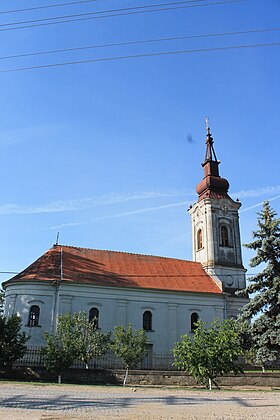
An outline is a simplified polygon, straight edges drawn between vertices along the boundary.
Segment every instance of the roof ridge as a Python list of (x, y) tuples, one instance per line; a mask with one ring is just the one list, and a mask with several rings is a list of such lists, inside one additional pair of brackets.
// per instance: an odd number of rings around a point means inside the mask
[(131, 255), (139, 256), (154, 257), (164, 259), (182, 261), (201, 265), (201, 263), (199, 262), (184, 259), (180, 258), (170, 257), (161, 256), (149, 254), (143, 254), (130, 252), (124, 251), (119, 251), (103, 249), (91, 248), (85, 247), (81, 247), (68, 245), (58, 244), (54, 244), (52, 248), (51, 249), (55, 248), (56, 247), (73, 248), (83, 250), (81, 249), (92, 251), (103, 251), (111, 253), (115, 253)]
[(212, 277), (203, 268), (202, 264), (198, 262), (183, 260), (176, 258), (154, 256), (145, 254), (137, 254), (120, 251), (102, 250), (58, 244), (52, 247), (28, 267), (16, 276), (4, 283), (4, 287), (17, 282), (52, 282), (60, 278), (59, 274), (60, 264), (63, 257), (63, 281), (70, 285), (81, 284), (109, 287), (135, 287), (141, 289), (150, 289), (186, 292), (210, 293), (221, 294), (222, 292)]

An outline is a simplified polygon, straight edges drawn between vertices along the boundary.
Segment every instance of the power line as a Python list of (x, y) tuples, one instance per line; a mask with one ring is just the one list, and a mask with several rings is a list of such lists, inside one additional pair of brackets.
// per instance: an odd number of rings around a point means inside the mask
[(14, 275), (19, 274), (19, 272), (15, 272), (5, 271), (1, 272), (3, 271), (0, 271), (0, 274), (16, 274)]
[(121, 56), (109, 57), (93, 59), (65, 62), (49, 64), (41, 65), (26, 67), (13, 68), (13, 69), (0, 70), (0, 73), (6, 73), (23, 71), (39, 69), (60, 67), (65, 66), (83, 64), (98, 62), (115, 61), (130, 59), (150, 57), (161, 56), (174, 55), (195, 53), (204, 52), (210, 52), (230, 50), (245, 49), (261, 47), (278, 46), (280, 45), (280, 42), (273, 43), (265, 43), (253, 44), (241, 45), (229, 46), (210, 48), (183, 50), (170, 51), (162, 52), (149, 53)]
[(250, 34), (257, 33), (266, 33), (271, 32), (280, 31), (280, 26), (279, 28), (261, 29), (252, 29), (240, 31), (236, 31), (219, 33), (212, 33), (192, 35), (181, 36), (175, 37), (158, 38), (143, 40), (139, 40), (131, 41), (100, 44), (60, 49), (43, 51), (31, 52), (30, 53), (18, 54), (7, 56), (0, 56), (0, 60), (20, 58), (34, 56), (52, 54), (64, 52), (80, 51), (82, 50), (103, 48), (120, 46), (137, 45), (152, 43), (171, 41), (202, 38), (215, 37)]
[[(72, 18), (103, 14), (106, 13), (110, 13), (130, 11), (137, 10), (142, 10), (154, 8), (160, 8), (166, 6), (176, 6), (184, 4), (195, 3), (200, 3), (208, 0), (180, 0), (182, 1), (171, 2), (156, 4), (140, 6), (128, 7), (124, 8), (112, 9), (98, 11), (72, 14), (37, 19), (1, 24), (0, 26), (6, 26), (19, 25), (28, 23), (32, 23), (48, 21), (62, 19)], [(224, 0), (220, 3), (225, 3), (235, 1), (241, 1), (239, 0)], [(204, 6), (209, 4), (202, 4), (197, 5), (196, 4), (188, 7), (197, 6)]]
[[(22, 29), (45, 26), (89, 20), (98, 19), (102, 19), (110, 17), (131, 15), (155, 12), (199, 7), (206, 7), (216, 5), (221, 5), (246, 1), (247, 0), (229, 0), (215, 1), (210, 3), (185, 5), (168, 7), (161, 7), (162, 5), (166, 5), (186, 3), (195, 3), (207, 0), (187, 0), (182, 2), (170, 3), (164, 3), (157, 5), (140, 6), (129, 8), (115, 9), (91, 12), (80, 14), (65, 15), (61, 16), (47, 18), (16, 22), (0, 24), (0, 27), (4, 27), (1, 31), (6, 31)], [(21, 26), (8, 28), (8, 26), (13, 26), (15, 25), (23, 25)], [(57, 20), (62, 19), (64, 20)]]
[[(205, 274), (215, 275), (214, 273), (210, 274), (206, 272), (207, 273), (203, 274), (196, 275), (198, 274), (184, 275), (180, 275), (180, 277), (205, 277)], [(0, 274), (21, 274), (22, 272), (4, 271), (0, 271)], [(258, 273), (244, 273), (245, 276), (254, 276), (258, 275)], [(220, 278), (227, 277), (227, 274), (220, 274), (216, 276)], [(233, 275), (243, 276), (242, 275), (244, 274), (238, 273), (233, 273)], [(154, 277), (166, 277), (166, 275), (158, 275)], [(168, 275), (168, 277), (178, 277), (178, 275)], [(25, 271), (24, 269), (23, 271)], [(145, 277), (144, 275), (143, 277)]]
[(60, 7), (68, 6), (86, 3), (90, 3), (98, 1), (101, 1), (99, 0), (79, 0), (81, 1), (76, 1), (64, 3), (56, 4), (41, 6), (32, 7), (26, 8), (9, 10), (5, 11), (0, 11), (0, 14), (6, 14), (22, 12), (31, 11), (42, 9), (44, 9)]

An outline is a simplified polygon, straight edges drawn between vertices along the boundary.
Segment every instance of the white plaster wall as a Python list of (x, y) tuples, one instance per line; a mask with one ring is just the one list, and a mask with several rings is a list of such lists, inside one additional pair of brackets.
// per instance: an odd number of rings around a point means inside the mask
[(236, 297), (228, 295), (226, 299), (226, 315), (228, 318), (232, 318), (237, 319), (240, 314), (240, 311), (243, 306), (249, 302), (249, 299), (247, 298)]
[(244, 269), (239, 269), (232, 267), (228, 267), (216, 266), (214, 270), (209, 270), (209, 272), (213, 272), (221, 279), (223, 283), (226, 288), (240, 289), (244, 289), (245, 287), (245, 276), (246, 270)]
[[(40, 346), (44, 343), (43, 334), (46, 330), (51, 332), (53, 320), (53, 313), (54, 291), (52, 287), (47, 285), (31, 283), (27, 285), (23, 284), (8, 286), (6, 291), (5, 306), (5, 310), (4, 314), (8, 317), (14, 314), (18, 314), (22, 319), (22, 328), (30, 337), (28, 344), (30, 346)], [(33, 305), (38, 305), (40, 308), (40, 312), (39, 327), (29, 327), (28, 325), (29, 308)]]
[[(224, 295), (217, 295), (198, 293), (190, 293), (154, 291), (141, 289), (128, 289), (82, 285), (73, 285), (62, 284), (55, 288), (52, 284), (29, 283), (29, 284), (8, 285), (7, 290), (6, 308), (7, 314), (17, 313), (22, 317), (24, 330), (31, 335), (30, 346), (44, 346), (43, 331), (52, 332), (58, 314), (69, 312), (73, 315), (75, 312), (82, 311), (88, 312), (91, 307), (97, 307), (99, 311), (99, 326), (103, 332), (112, 331), (117, 324), (127, 326), (130, 322), (134, 328), (138, 329), (142, 328), (142, 317), (145, 310), (149, 310), (153, 313), (152, 331), (147, 333), (149, 341), (153, 346), (153, 353), (168, 353), (183, 334), (190, 333), (191, 329), (190, 317), (192, 312), (197, 312), (203, 321), (210, 322), (215, 318), (224, 319), (225, 299)], [(33, 303), (41, 307), (39, 327), (27, 327), (29, 308)]]
[[(235, 202), (229, 198), (218, 199), (208, 198), (204, 198), (201, 202), (197, 202), (189, 211), (192, 221), (193, 243), (193, 259), (202, 264), (208, 273), (219, 278), (225, 288), (240, 289), (245, 288), (245, 274), (246, 270), (242, 267), (242, 261), (241, 246), (238, 211), (241, 205), (239, 202)], [(229, 234), (229, 247), (224, 247), (220, 246), (220, 229), (221, 225), (227, 226)], [(203, 246), (199, 251), (197, 248), (197, 233), (200, 228), (203, 232)]]

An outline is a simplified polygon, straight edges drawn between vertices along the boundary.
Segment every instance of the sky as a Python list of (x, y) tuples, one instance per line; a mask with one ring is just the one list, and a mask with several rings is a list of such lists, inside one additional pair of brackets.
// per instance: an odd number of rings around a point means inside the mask
[[(66, 245), (192, 259), (191, 222), (186, 209), (197, 200), (195, 188), (204, 175), (201, 165), (205, 152), (205, 117), (208, 116), (216, 153), (220, 162), (220, 175), (229, 180), (231, 197), (241, 201), (240, 220), (242, 243), (250, 242), (263, 201), (268, 199), (279, 215), (280, 205), (279, 149), (280, 45), (280, 0), (198, 0), (188, 1), (154, 0), (101, 0), (91, 1), (57, 0), (2, 0), (0, 8), (0, 171), (1, 177), (0, 216), (1, 231), (0, 252), (0, 272), (19, 272), (54, 245), (59, 231), (59, 243)], [(249, 250), (243, 249), (243, 262), (250, 275), (249, 259), (254, 255)], [(1, 273), (0, 282), (10, 278), (11, 274)]]

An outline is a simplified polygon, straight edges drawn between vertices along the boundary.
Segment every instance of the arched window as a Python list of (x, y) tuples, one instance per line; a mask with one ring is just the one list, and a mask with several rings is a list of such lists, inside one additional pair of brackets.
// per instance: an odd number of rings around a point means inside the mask
[(152, 331), (152, 315), (151, 311), (148, 310), (143, 313), (143, 329), (146, 331)]
[(36, 305), (33, 305), (30, 307), (28, 321), (28, 326), (33, 327), (37, 326), (39, 325), (40, 307)]
[(194, 312), (191, 315), (191, 331), (194, 332), (197, 327), (196, 323), (198, 322), (199, 318), (199, 317), (198, 313)]
[(229, 245), (229, 239), (228, 228), (224, 225), (222, 225), (221, 228), (221, 246), (226, 247), (230, 246)]
[(98, 329), (99, 327), (99, 310), (96, 308), (94, 307), (90, 309), (89, 314), (89, 321), (92, 322), (93, 322), (94, 328)]
[(197, 248), (198, 250), (202, 249), (203, 245), (202, 234), (202, 229), (199, 229), (197, 232)]

